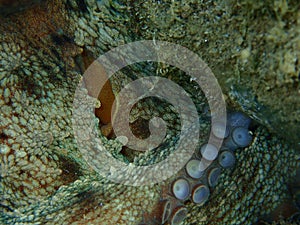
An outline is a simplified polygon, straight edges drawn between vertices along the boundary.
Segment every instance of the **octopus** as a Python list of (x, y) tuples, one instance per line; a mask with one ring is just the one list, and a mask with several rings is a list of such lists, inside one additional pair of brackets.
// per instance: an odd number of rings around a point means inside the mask
[[(213, 42), (212, 35), (219, 35), (220, 40), (228, 35), (237, 35), (238, 42), (244, 43), (245, 34), (227, 33), (226, 26), (214, 27), (215, 31), (209, 28), (223, 17), (233, 19), (236, 12), (227, 8), (232, 2), (214, 2), (200, 3), (196, 1), (143, 1), (53, 0), (38, 1), (24, 1), (24, 10), (18, 11), (0, 9), (8, 14), (1, 18), (0, 73), (0, 190), (0, 220), (2, 224), (187, 224), (253, 224), (263, 220), (272, 223), (274, 219), (268, 220), (268, 215), (275, 214), (281, 224), (297, 222), (300, 182), (295, 179), (300, 160), (299, 146), (291, 144), (280, 132), (276, 133), (274, 127), (277, 122), (270, 121), (252, 108), (258, 104), (243, 98), (244, 93), (234, 85), (226, 86), (232, 78), (220, 75), (220, 84), (224, 86), (228, 104), (232, 111), (244, 111), (244, 120), (251, 118), (251, 125), (241, 126), (243, 131), (237, 136), (242, 138), (247, 127), (246, 143), (233, 150), (225, 150), (212, 158), (212, 166), (201, 175), (193, 170), (193, 163), (199, 163), (199, 153), (195, 153), (185, 167), (164, 181), (147, 185), (133, 186), (113, 182), (100, 174), (85, 160), (83, 147), (77, 143), (75, 136), (77, 131), (72, 124), (74, 94), (85, 71), (98, 56), (117, 46), (143, 39), (172, 41), (190, 48), (203, 57), (217, 74), (237, 56), (241, 74), (250, 57), (247, 49), (236, 56), (227, 53), (236, 47), (234, 42), (231, 47)], [(142, 139), (149, 136), (148, 124), (153, 115), (163, 118), (168, 124), (167, 134), (162, 145), (153, 150), (142, 153), (123, 145), (115, 136), (112, 128), (111, 103), (126, 84), (135, 79), (155, 74), (173, 81), (185, 89), (196, 106), (202, 130), (198, 141), (201, 157), (211, 157), (203, 148), (211, 128), (208, 105), (204, 95), (188, 76), (178, 69), (166, 64), (147, 62), (123, 68), (104, 85), (104, 89), (99, 96), (91, 96), (83, 101), (95, 101), (98, 105), (94, 113), (82, 112), (82, 117), (92, 117), (102, 143), (114, 158), (128, 164), (143, 166), (154, 164), (164, 159), (174, 151), (180, 130), (179, 116), (173, 106), (156, 98), (143, 99), (134, 106), (130, 116), (130, 125), (135, 135)], [(282, 208), (287, 201), (292, 213), (281, 218)], [(198, 27), (206, 22), (207, 33), (201, 37)], [(288, 9), (277, 6), (277, 15)], [(241, 0), (236, 9), (249, 3)], [(208, 52), (204, 52), (207, 41), (211, 45)], [(92, 145), (88, 137), (83, 144)], [(232, 161), (219, 161), (225, 158), (236, 159)], [(258, 9), (254, 9), (249, 17), (254, 16)], [(296, 180), (292, 192), (289, 186)], [(233, 73), (232, 67), (223, 71)], [(102, 162), (96, 156), (94, 162)], [(222, 59), (222, 66), (217, 67)], [(107, 75), (102, 71), (102, 77)]]

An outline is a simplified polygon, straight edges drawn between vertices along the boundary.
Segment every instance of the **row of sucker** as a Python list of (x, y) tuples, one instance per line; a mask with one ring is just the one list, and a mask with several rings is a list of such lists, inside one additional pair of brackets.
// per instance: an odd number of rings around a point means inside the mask
[[(228, 112), (226, 127), (222, 125), (223, 122), (217, 122), (213, 124), (211, 129), (214, 138), (220, 139), (224, 138), (220, 152), (217, 147), (210, 143), (205, 143), (196, 150), (192, 157), (185, 166), (166, 187), (168, 195), (158, 203), (157, 210), (149, 216), (144, 218), (143, 222), (139, 225), (169, 224), (174, 225), (181, 225), (188, 213), (185, 203), (189, 201), (200, 206), (204, 205), (208, 200), (213, 190), (217, 183), (223, 169), (229, 169), (234, 167), (236, 161), (235, 152), (238, 149), (244, 148), (250, 145), (252, 141), (252, 132), (249, 130), (251, 119), (241, 112)], [(225, 132), (223, 131), (224, 127), (226, 128)]]

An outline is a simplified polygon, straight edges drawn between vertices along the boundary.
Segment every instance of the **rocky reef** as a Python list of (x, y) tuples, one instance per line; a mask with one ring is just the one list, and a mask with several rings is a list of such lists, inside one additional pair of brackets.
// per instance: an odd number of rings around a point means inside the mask
[[(299, 146), (300, 103), (299, 99), (300, 5), (295, 1), (203, 1), (137, 1), (55, 0), (51, 1), (22, 1), (26, 6), (28, 2), (35, 2), (21, 11), (0, 8), (7, 15), (0, 17), (0, 119), (0, 220), (3, 224), (253, 224), (259, 221), (274, 222), (273, 213), (281, 214), (280, 207), (289, 199), (292, 214), (299, 214), (299, 183), (295, 177), (300, 160)], [(155, 98), (144, 99), (134, 106), (130, 116), (130, 125), (136, 136), (143, 139), (149, 135), (148, 124), (153, 115), (164, 119), (167, 123), (167, 133), (162, 145), (153, 150), (142, 153), (122, 145), (111, 128), (111, 103), (125, 85), (135, 79), (152, 75), (170, 79), (186, 90), (196, 107), (201, 124), (197, 150), (192, 157), (180, 171), (162, 182), (143, 186), (131, 186), (115, 183), (99, 174), (83, 157), (82, 145), (77, 144), (74, 134), (78, 131), (72, 125), (74, 93), (85, 71), (98, 56), (117, 46), (143, 39), (169, 41), (186, 47), (198, 54), (210, 67), (219, 81), (230, 110), (228, 132), (221, 152), (216, 153), (213, 146), (206, 145), (211, 130), (218, 139), (219, 129), (216, 124), (212, 124), (208, 104), (204, 94), (186, 74), (174, 67), (161, 63), (142, 63), (124, 68), (111, 78), (98, 100), (91, 97), (102, 111), (92, 112), (93, 123), (103, 144), (114, 158), (125, 163), (142, 166), (155, 164), (174, 152), (180, 131), (180, 118), (172, 105)], [(203, 157), (212, 164), (201, 172), (195, 169)], [(91, 141), (87, 138), (83, 144), (91, 145)], [(81, 115), (88, 118), (88, 112)]]

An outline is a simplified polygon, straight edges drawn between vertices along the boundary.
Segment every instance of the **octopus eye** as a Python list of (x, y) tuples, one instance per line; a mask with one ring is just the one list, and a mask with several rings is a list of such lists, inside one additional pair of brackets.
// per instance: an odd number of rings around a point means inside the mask
[(217, 167), (212, 169), (211, 169), (208, 175), (208, 182), (211, 187), (214, 187), (216, 185), (221, 173), (221, 169)]
[(184, 200), (189, 196), (190, 192), (190, 187), (189, 183), (186, 179), (182, 178), (179, 178), (173, 183), (172, 188), (173, 193), (176, 198), (180, 200)]
[(192, 198), (193, 202), (197, 204), (201, 204), (201, 205), (205, 203), (208, 199), (210, 194), (210, 190), (209, 189), (206, 185), (200, 184), (198, 185), (193, 189)]
[(232, 132), (232, 137), (233, 141), (237, 146), (238, 147), (244, 147), (248, 146), (251, 142), (252, 141), (252, 137), (249, 132), (247, 128), (243, 127), (236, 127)]
[(233, 153), (233, 152), (226, 150), (222, 152), (221, 152), (218, 158), (218, 161), (220, 165), (224, 168), (228, 168), (232, 167), (235, 163), (235, 157)]
[(201, 167), (201, 162), (198, 160), (192, 159), (194, 160), (190, 160), (186, 165), (186, 171), (189, 176), (196, 179), (200, 178), (204, 173), (204, 171)]
[(175, 208), (172, 215), (170, 223), (172, 225), (180, 225), (183, 221), (187, 215), (188, 212), (186, 208), (181, 206), (176, 208)]
[(217, 156), (218, 155), (218, 151), (217, 147), (213, 145), (208, 143), (209, 144), (205, 144), (201, 147), (200, 151), (203, 158), (209, 161), (210, 161), (214, 160)]

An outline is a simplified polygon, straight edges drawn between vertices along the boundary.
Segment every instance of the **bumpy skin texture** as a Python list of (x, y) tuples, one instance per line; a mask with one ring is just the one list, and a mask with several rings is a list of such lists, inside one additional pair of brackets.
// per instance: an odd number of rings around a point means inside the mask
[[(206, 42), (195, 27), (205, 21), (209, 10), (215, 5), (210, 2), (198, 5), (194, 2), (186, 2), (184, 11), (179, 12), (171, 8), (161, 8), (155, 3), (123, 2), (71, 0), (64, 1), (50, 1), (38, 7), (1, 19), (0, 90), (0, 140), (1, 168), (0, 172), (1, 212), (0, 222), (6, 224), (108, 224), (137, 224), (145, 219), (145, 215), (155, 211), (165, 194), (162, 188), (169, 185), (173, 178), (161, 184), (151, 186), (131, 187), (115, 184), (101, 177), (86, 164), (82, 157), (74, 139), (71, 120), (74, 91), (82, 75), (81, 67), (76, 60), (80, 56), (85, 61), (87, 51), (95, 58), (102, 53), (118, 45), (145, 38), (152, 39), (173, 40), (201, 53)], [(286, 183), (295, 172), (300, 157), (284, 141), (272, 136), (263, 126), (258, 125), (253, 134), (254, 140), (250, 146), (237, 152), (237, 164), (233, 169), (222, 172), (220, 179), (207, 204), (199, 206), (189, 202), (183, 203), (189, 212), (184, 224), (252, 224), (261, 216), (268, 213), (278, 205), (287, 195)], [(164, 65), (159, 65), (158, 74), (172, 79), (188, 90), (198, 109), (204, 125), (204, 133), (208, 132), (209, 121), (206, 117), (204, 99), (201, 93), (190, 86), (185, 77), (179, 72)], [(134, 118), (142, 114), (147, 119), (147, 108), (155, 110), (158, 115), (165, 115), (174, 126), (169, 133), (173, 135), (160, 151), (167, 153), (173, 150), (172, 141), (176, 139), (178, 117), (170, 110), (166, 111), (166, 107), (145, 102), (137, 107)], [(138, 67), (120, 72), (119, 77), (111, 81), (115, 92), (127, 81), (151, 73), (152, 66), (142, 69)], [(227, 65), (226, 55), (221, 57), (222, 45), (213, 47), (205, 58), (214, 66), (224, 59), (223, 65)], [(102, 137), (111, 152), (119, 159), (125, 160), (119, 144), (114, 140), (108, 140)], [(139, 157), (138, 164), (160, 161), (162, 156), (154, 153)], [(237, 93), (233, 99), (237, 105), (244, 101), (238, 87), (231, 92)], [(254, 110), (246, 110), (250, 117), (258, 117)], [(223, 13), (224, 4), (219, 4), (216, 10)], [(185, 20), (191, 20), (189, 24), (197, 23), (193, 26), (183, 26)], [(190, 8), (195, 5), (199, 15), (195, 18), (195, 12)], [(160, 10), (161, 19), (156, 17), (156, 10)], [(205, 134), (198, 142), (204, 143), (206, 139)], [(235, 49), (224, 45), (224, 49)], [(265, 119), (258, 118), (266, 125)], [(216, 13), (216, 21), (220, 15)], [(121, 81), (122, 76), (126, 81)]]
[[(161, 1), (161, 5), (151, 1), (134, 1), (132, 9), (140, 26), (136, 29), (139, 35), (146, 39), (166, 40), (178, 43), (191, 49), (201, 56), (214, 72), (224, 91), (234, 103), (239, 106), (270, 129), (293, 143), (298, 143), (299, 138), (297, 134), (299, 129), (299, 110), (300, 106), (299, 97), (300, 49), (299, 40), (300, 16), (299, 12), (300, 6), (297, 1), (252, 1), (248, 0), (230, 1), (201, 1), (189, 0), (185, 1)], [(287, 128), (291, 132), (286, 133)]]

